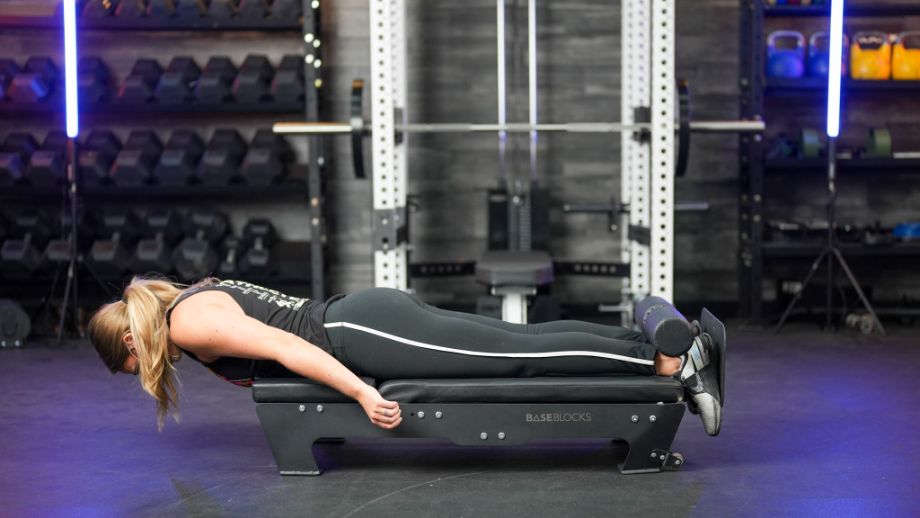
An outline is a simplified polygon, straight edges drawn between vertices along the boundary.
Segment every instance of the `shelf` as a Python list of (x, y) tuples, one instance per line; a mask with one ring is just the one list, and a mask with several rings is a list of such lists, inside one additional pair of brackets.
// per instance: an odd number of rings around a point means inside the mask
[[(196, 198), (219, 199), (243, 199), (308, 197), (308, 189), (305, 183), (291, 180), (282, 184), (263, 186), (238, 185), (220, 186), (191, 185), (185, 186), (157, 186), (135, 187), (99, 186), (86, 187), (80, 190), (81, 197), (90, 200), (98, 200), (114, 198), (121, 200), (153, 200), (157, 201), (178, 199), (187, 200)], [(38, 201), (57, 200), (63, 198), (63, 187), (41, 188), (33, 188), (29, 186), (0, 187), (0, 200)]]
[[(886, 173), (893, 172), (902, 173), (909, 172), (920, 173), (920, 159), (905, 159), (883, 158), (875, 159), (867, 158), (865, 159), (838, 159), (838, 165), (841, 171), (870, 171), (878, 173)], [(787, 159), (770, 159), (765, 161), (765, 171), (772, 173), (786, 173), (806, 171), (827, 171), (827, 160), (823, 158), (815, 159), (803, 159), (789, 158)]]
[[(869, 246), (853, 243), (840, 243), (840, 251), (846, 258), (855, 257), (913, 257), (920, 256), (920, 241), (915, 242), (901, 242), (891, 245)], [(781, 258), (795, 258), (814, 259), (823, 251), (823, 243), (787, 243), (765, 242), (762, 246), (764, 257)]]
[[(845, 17), (887, 17), (920, 16), (920, 6), (916, 5), (848, 5), (845, 9)], [(825, 17), (830, 15), (830, 7), (826, 5), (822, 6), (764, 6), (764, 16), (769, 17)]]
[[(80, 106), (80, 112), (86, 114), (114, 114), (118, 113), (145, 114), (256, 114), (281, 114), (300, 113), (304, 111), (304, 103), (277, 103), (273, 102), (255, 103), (237, 103), (233, 102), (213, 105), (209, 104), (188, 103), (180, 104), (154, 103), (138, 104), (125, 104), (116, 102)], [(64, 112), (63, 101), (59, 99), (50, 99), (36, 103), (19, 103), (8, 101), (0, 101), (0, 113), (5, 114), (28, 115), (44, 115)]]
[[(262, 20), (230, 19), (222, 20), (206, 17), (195, 19), (161, 19), (145, 18), (123, 19), (113, 16), (104, 18), (83, 18), (78, 20), (78, 30), (145, 31), (182, 31), (186, 30), (229, 31), (301, 32), (301, 17), (289, 17), (281, 19), (270, 17)], [(33, 29), (60, 30), (62, 23), (58, 16), (0, 15), (0, 27), (11, 29)]]
[[(823, 78), (806, 77), (796, 79), (766, 78), (765, 86), (768, 93), (781, 94), (799, 93), (804, 94), (825, 93), (827, 88), (827, 80)], [(904, 81), (886, 80), (882, 81), (860, 80), (855, 80), (848, 78), (843, 78), (842, 85), (844, 92), (875, 92), (882, 91), (886, 92), (899, 91), (920, 92), (920, 81)]]

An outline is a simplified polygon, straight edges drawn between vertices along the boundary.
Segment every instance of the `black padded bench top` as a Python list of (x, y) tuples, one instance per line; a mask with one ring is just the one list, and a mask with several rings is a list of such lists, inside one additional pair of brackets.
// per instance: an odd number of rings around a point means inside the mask
[[(383, 397), (403, 403), (630, 403), (679, 402), (683, 400), (684, 390), (677, 380), (658, 376), (611, 376), (607, 377), (548, 377), (493, 379), (424, 379), (387, 381), (377, 387)], [(253, 399), (258, 403), (346, 403), (352, 400), (332, 389), (303, 378), (258, 379), (253, 385)], [(361, 378), (369, 384), (376, 385), (371, 378)]]
[(543, 251), (489, 251), (484, 254), (476, 264), (476, 278), (478, 282), (492, 286), (541, 286), (553, 282), (553, 261), (549, 254)]

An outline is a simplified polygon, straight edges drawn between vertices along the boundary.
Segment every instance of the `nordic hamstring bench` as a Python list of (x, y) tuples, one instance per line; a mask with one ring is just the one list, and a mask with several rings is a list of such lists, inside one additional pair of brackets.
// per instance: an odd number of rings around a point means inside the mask
[[(312, 444), (323, 439), (360, 438), (442, 438), (460, 445), (520, 445), (535, 439), (572, 438), (600, 438), (626, 440), (630, 451), (619, 468), (622, 473), (645, 473), (678, 468), (683, 464), (683, 456), (669, 450), (685, 411), (684, 390), (678, 380), (656, 376), (610, 376), (606, 377), (548, 377), (493, 379), (421, 379), (380, 381), (362, 377), (366, 383), (376, 387), (384, 398), (399, 402), (403, 413), (403, 423), (396, 430), (384, 430), (373, 425), (357, 403), (334, 390), (302, 378), (258, 379), (252, 386), (258, 415), (281, 475), (319, 475), (321, 471), (312, 453)], [(693, 335), (703, 331), (724, 345), (725, 335), (724, 325), (705, 309), (699, 323), (690, 324), (673, 306), (661, 299), (649, 297), (636, 307), (636, 319), (645, 334), (656, 347), (667, 354), (682, 354), (692, 343)]]

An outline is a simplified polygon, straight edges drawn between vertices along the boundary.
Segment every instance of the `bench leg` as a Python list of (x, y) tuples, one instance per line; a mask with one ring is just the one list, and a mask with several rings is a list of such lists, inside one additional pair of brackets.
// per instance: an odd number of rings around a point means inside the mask
[(257, 405), (256, 411), (281, 475), (320, 475), (321, 471), (316, 462), (312, 449), (313, 445), (319, 438), (313, 436), (302, 426), (298, 422), (288, 405)]
[(624, 462), (617, 466), (622, 474), (656, 473), (666, 469), (679, 469), (683, 464), (683, 457), (678, 453), (670, 451), (672, 443), (684, 414), (684, 405), (667, 405), (667, 409), (658, 416), (654, 426), (645, 429), (644, 433), (623, 437), (629, 445), (629, 451)]

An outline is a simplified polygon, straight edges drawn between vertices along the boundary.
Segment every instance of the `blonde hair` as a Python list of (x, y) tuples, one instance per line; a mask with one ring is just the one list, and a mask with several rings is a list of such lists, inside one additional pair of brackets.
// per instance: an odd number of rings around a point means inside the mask
[(190, 286), (178, 284), (164, 278), (135, 276), (124, 290), (122, 300), (103, 305), (92, 317), (88, 326), (89, 338), (103, 362), (113, 374), (119, 372), (130, 354), (123, 338), (126, 332), (131, 331), (138, 361), (139, 379), (142, 389), (157, 401), (157, 430), (162, 430), (171, 406), (175, 420), (179, 422), (178, 405), (178, 383), (169, 353), (169, 331), (166, 320), (166, 312), (185, 290), (215, 283), (216, 279), (208, 278)]

